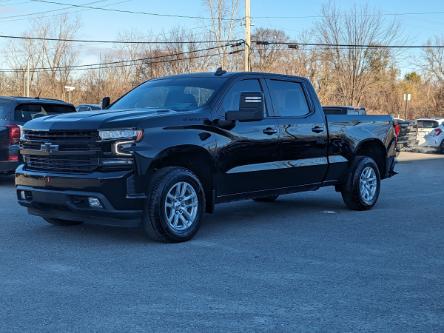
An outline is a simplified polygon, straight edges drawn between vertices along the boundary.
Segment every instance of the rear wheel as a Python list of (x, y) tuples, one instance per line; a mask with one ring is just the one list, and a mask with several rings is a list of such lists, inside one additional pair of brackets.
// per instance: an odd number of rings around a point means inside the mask
[(79, 225), (83, 223), (82, 221), (75, 221), (65, 220), (53, 218), (44, 218), (44, 220), (50, 224), (58, 226), (70, 226)]
[(200, 226), (205, 204), (205, 197), (203, 188), (199, 180), (190, 170), (180, 167), (166, 167), (156, 172), (153, 177), (148, 192), (143, 219), (143, 227), (146, 234), (152, 239), (164, 242), (182, 242), (191, 239), (197, 232)]
[(372, 208), (376, 203), (378, 199), (380, 191), (380, 175), (378, 167), (374, 160), (370, 157), (358, 156), (352, 165), (350, 174), (345, 184), (343, 185), (341, 193), (344, 201), (348, 208), (355, 210), (367, 210)]
[(252, 199), (257, 202), (273, 202), (277, 200), (279, 196), (280, 195), (274, 195), (270, 196), (257, 198)]
[(439, 150), (440, 153), (443, 154), (444, 154), (444, 139), (441, 143)]

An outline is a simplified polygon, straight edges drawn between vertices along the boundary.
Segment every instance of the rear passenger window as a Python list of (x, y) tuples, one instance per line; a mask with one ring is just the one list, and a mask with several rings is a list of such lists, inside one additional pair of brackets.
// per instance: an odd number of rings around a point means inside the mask
[(31, 120), (37, 118), (45, 116), (66, 113), (75, 112), (75, 108), (71, 106), (67, 105), (47, 104), (21, 104), (16, 107), (15, 111), (14, 120), (21, 122), (26, 122)]
[(417, 127), (420, 128), (434, 128), (439, 127), (439, 123), (437, 121), (431, 120), (418, 120), (417, 123)]
[(310, 112), (304, 92), (301, 84), (296, 82), (283, 81), (275, 80), (268, 80), (268, 85), (270, 92), (273, 105), (275, 111), (278, 115), (283, 117), (304, 116)]
[(244, 80), (236, 82), (230, 89), (224, 98), (223, 103), (223, 112), (232, 111), (238, 111), (240, 107), (240, 97), (241, 93), (246, 92), (262, 92), (262, 90), (258, 80), (256, 79), (247, 79), (249, 80)]

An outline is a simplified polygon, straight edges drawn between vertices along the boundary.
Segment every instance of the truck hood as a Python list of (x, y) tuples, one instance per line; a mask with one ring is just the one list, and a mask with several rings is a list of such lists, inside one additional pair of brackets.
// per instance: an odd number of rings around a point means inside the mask
[(28, 130), (69, 130), (73, 129), (80, 130), (94, 130), (108, 128), (137, 127), (140, 122), (155, 119), (180, 115), (183, 116), (184, 112), (177, 112), (166, 109), (131, 109), (129, 110), (113, 110), (91, 111), (70, 113), (59, 115), (52, 115), (34, 119), (26, 123), (24, 128)]

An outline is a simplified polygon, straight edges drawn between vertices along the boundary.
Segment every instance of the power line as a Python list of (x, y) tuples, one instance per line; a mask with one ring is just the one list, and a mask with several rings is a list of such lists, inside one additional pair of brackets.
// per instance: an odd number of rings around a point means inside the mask
[[(192, 60), (202, 58), (211, 58), (219, 55), (219, 53), (215, 53), (213, 54), (209, 54), (190, 57), (189, 57), (185, 59), (164, 59), (156, 61), (152, 61), (144, 63), (146, 65), (158, 64), (161, 63), (172, 62), (188, 60)], [(97, 70), (101, 69), (118, 68), (122, 68), (132, 66), (135, 64), (131, 63), (129, 64), (123, 64), (112, 66), (102, 66), (83, 68), (75, 68), (72, 70), (76, 71)], [(30, 72), (45, 72), (43, 71), (36, 71), (30, 70)], [(0, 69), (0, 73), (8, 72), (8, 71), (2, 71)], [(16, 71), (9, 71), (10, 72), (18, 72)], [(19, 72), (23, 72), (21, 69)]]
[(111, 40), (97, 40), (79, 39), (59, 38), (23, 36), (4, 35), (0, 35), (0, 38), (10, 39), (29, 40), (54, 41), (66, 42), (85, 43), (124, 44), (193, 44), (216, 43), (234, 43), (243, 41), (239, 39), (235, 40), (224, 40), (220, 41), (214, 40), (188, 41), (133, 41)]
[[(358, 15), (356, 16), (363, 17), (368, 17), (391, 16), (399, 16), (422, 15), (431, 15), (444, 14), (444, 11), (431, 11), (429, 12), (408, 12), (392, 13), (370, 14), (366, 14)], [(333, 16), (315, 15), (308, 15), (306, 16), (255, 16), (251, 18), (256, 19), (301, 19), (318, 18), (331, 17)], [(340, 14), (336, 16), (348, 16), (348, 14)]]
[[(64, 66), (46, 67), (39, 67), (31, 69), (31, 72), (37, 72), (54, 70), (67, 69), (83, 70), (94, 69), (99, 68), (120, 67), (124, 66), (114, 66), (124, 64), (128, 66), (134, 65), (134, 63), (143, 61), (160, 59), (164, 58), (168, 58), (200, 52), (213, 50), (233, 46), (240, 46), (235, 44), (224, 44), (226, 45), (215, 46), (201, 49), (193, 50), (161, 55), (156, 56), (152, 57), (147, 57), (108, 62), (97, 63), (80, 65)], [(9, 72), (23, 72), (27, 69), (0, 69), (0, 72), (8, 73)], [(185, 59), (165, 59), (165, 61), (177, 61), (190, 59), (194, 59), (194, 57), (189, 57)], [(200, 58), (206, 56), (203, 55), (198, 57)]]
[[(91, 10), (89, 9), (79, 9), (75, 10), (74, 8), (70, 7), (65, 9), (61, 13), (45, 15), (48, 12), (39, 12), (31, 13), (32, 15), (33, 13), (32, 18), (39, 19), (50, 17), (55, 17), (62, 16), (68, 14), (72, 14)], [(15, 22), (20, 21), (29, 20), (29, 17), (22, 17), (20, 18), (16, 18), (4, 19), (0, 21), (2, 22)], [(116, 5), (128, 2), (133, 0), (122, 0), (124, 1), (120, 1), (111, 3), (111, 5)], [(29, 0), (30, 3), (33, 0)], [(107, 0), (102, 0), (105, 1), (109, 1)]]
[[(126, 10), (114, 8), (109, 8), (99, 7), (87, 5), (79, 5), (75, 4), (63, 3), (55, 1), (43, 0), (31, 0), (29, 1), (44, 3), (59, 5), (75, 7), (80, 8), (86, 8), (90, 9), (97, 10), (112, 12), (116, 12), (128, 14), (137, 14), (153, 16), (164, 17), (169, 17), (189, 19), (198, 19), (211, 20), (214, 19), (210, 17), (198, 16), (185, 15), (169, 14), (165, 14), (152, 12), (138, 11)], [(225, 21), (240, 21), (243, 19), (235, 18), (220, 18), (220, 20)]]
[[(69, 6), (69, 7), (62, 8), (50, 10), (42, 11), (38, 12), (34, 12), (25, 14), (14, 15), (10, 16), (6, 16), (0, 17), (0, 20), (7, 20), (15, 18), (30, 17), (28, 16), (43, 15), (51, 12), (55, 12), (62, 11), (71, 9), (73, 8)], [(108, 1), (109, 0), (98, 0), (100, 1), (95, 1), (86, 3), (83, 5), (90, 5)], [(34, 0), (30, 0), (31, 3)]]
[(298, 46), (315, 46), (320, 47), (343, 48), (358, 48), (381, 49), (413, 49), (436, 48), (444, 48), (444, 45), (388, 45), (366, 44), (345, 44), (323, 43), (310, 43), (288, 42), (280, 42), (257, 40), (251, 41), (259, 45), (264, 45), (262, 46), (271, 45), (285, 45), (291, 48), (297, 49)]

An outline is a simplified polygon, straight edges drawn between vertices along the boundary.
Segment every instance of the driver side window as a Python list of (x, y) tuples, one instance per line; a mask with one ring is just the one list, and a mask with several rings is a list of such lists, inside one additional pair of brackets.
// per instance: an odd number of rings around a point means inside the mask
[(223, 100), (222, 110), (224, 113), (230, 111), (238, 111), (240, 107), (240, 97), (241, 93), (248, 92), (262, 92), (262, 90), (259, 81), (256, 79), (248, 79), (246, 80), (238, 81), (232, 86), (225, 96)]

